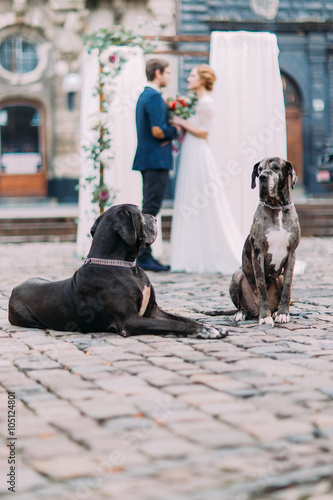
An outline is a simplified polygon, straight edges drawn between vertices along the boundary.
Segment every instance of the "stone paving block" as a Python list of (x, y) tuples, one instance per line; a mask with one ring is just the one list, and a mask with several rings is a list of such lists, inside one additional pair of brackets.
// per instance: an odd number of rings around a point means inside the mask
[(97, 376), (97, 372), (102, 372), (107, 373), (105, 372), (115, 373), (117, 370), (113, 367), (104, 362), (105, 363), (95, 364), (84, 364), (72, 367), (71, 368), (71, 372), (75, 374), (78, 374), (84, 377), (89, 376), (93, 374)]
[(48, 423), (56, 423), (62, 418), (80, 418), (80, 412), (72, 405), (67, 402), (59, 400), (55, 400), (51, 399), (53, 400), (39, 402), (34, 405), (30, 404), (30, 407), (34, 408), (36, 414), (43, 418), (44, 421)]
[(194, 408), (188, 407), (190, 408), (184, 407), (186, 408), (174, 409), (167, 414), (167, 421), (169, 426), (169, 422), (179, 422), (183, 421), (188, 422), (192, 422), (196, 420), (201, 420), (207, 415), (203, 415), (202, 411), (199, 410)]
[(75, 400), (83, 400), (87, 399), (88, 400), (92, 398), (100, 398), (105, 396), (105, 391), (101, 390), (96, 387), (94, 387), (87, 389), (81, 389), (70, 387), (65, 388), (57, 390), (57, 395), (61, 398), (71, 401), (75, 404)]
[(193, 392), (203, 392), (212, 389), (210, 389), (203, 385), (199, 383), (195, 383), (189, 384), (191, 383), (187, 384), (183, 384), (185, 385), (180, 384), (172, 385), (165, 386), (162, 388), (163, 392), (176, 396), (180, 394), (188, 393)]
[(12, 364), (10, 360), (6, 359), (0, 358), (0, 373), (5, 367), (5, 371), (8, 367), (12, 367)]
[(44, 419), (31, 413), (32, 414), (28, 416), (24, 416), (20, 411), (17, 421), (17, 435), (21, 438), (29, 438), (27, 437), (41, 438), (47, 436), (53, 436), (56, 432), (54, 428), (50, 424), (46, 423)]
[(293, 359), (291, 362), (294, 364), (317, 371), (328, 371), (331, 369), (331, 365), (329, 362), (322, 359), (308, 358), (304, 359)]
[(210, 359), (210, 360), (200, 362), (200, 366), (209, 371), (209, 372), (218, 373), (227, 373), (233, 370), (233, 368), (231, 364), (223, 362), (223, 361), (214, 360)]
[(171, 398), (168, 396), (161, 396), (156, 394), (151, 397), (151, 395), (144, 397), (133, 397), (130, 399), (131, 403), (135, 405), (139, 412), (141, 412), (148, 416), (162, 420), (167, 419), (171, 415), (178, 411), (185, 410), (185, 412), (188, 407), (189, 406), (185, 403), (176, 399)]
[(82, 455), (86, 454), (86, 449), (64, 436), (58, 432), (52, 435), (46, 435), (39, 438), (20, 438), (19, 443), (20, 449), (20, 453), (23, 453), (29, 460), (40, 459), (56, 456)]
[(53, 401), (57, 399), (56, 395), (52, 393), (47, 391), (44, 387), (39, 384), (25, 386), (22, 388), (16, 389), (15, 392), (17, 398), (23, 401), (31, 408), (39, 404), (44, 402)]
[(95, 430), (101, 428), (95, 419), (82, 415), (79, 419), (75, 418), (62, 418), (57, 422), (56, 427), (57, 431), (60, 430), (64, 432), (76, 441), (80, 441), (83, 437), (93, 433)]
[(168, 370), (156, 367), (152, 367), (147, 370), (140, 372), (140, 377), (150, 384), (157, 387), (162, 387), (166, 385), (169, 385), (177, 383), (181, 384), (186, 383), (187, 380), (186, 377), (178, 375), (178, 374)]
[(130, 363), (125, 366), (119, 366), (117, 362), (112, 362), (112, 366), (113, 366), (121, 371), (123, 371), (132, 375), (140, 375), (141, 372), (146, 371), (146, 370), (151, 368), (151, 364), (146, 361), (138, 362), (140, 361), (136, 361), (132, 362), (118, 362), (121, 363)]
[[(22, 463), (20, 460), (16, 460), (16, 485), (15, 492), (9, 492), (14, 497), (20, 498), (17, 496), (23, 491), (42, 487), (48, 484), (48, 481), (41, 475), (31, 468)], [(6, 482), (8, 478), (3, 473), (4, 471), (8, 471), (8, 462), (0, 465), (2, 473), (0, 476), (0, 494), (2, 498), (4, 493), (8, 493), (9, 484)]]
[(0, 345), (0, 355), (5, 359), (7, 358), (12, 359), (13, 355), (17, 355), (17, 353), (21, 353), (28, 352), (29, 348), (25, 345), (24, 344), (14, 343), (16, 344), (6, 345)]
[(205, 412), (204, 406), (208, 404), (213, 404), (217, 405), (222, 404), (229, 401), (234, 401), (233, 397), (225, 393), (220, 393), (216, 391), (209, 389), (203, 390), (196, 392), (191, 392), (179, 395), (178, 399), (192, 405), (200, 407)]
[(46, 356), (34, 354), (35, 355), (31, 355), (22, 357), (17, 357), (14, 362), (17, 367), (21, 370), (29, 371), (30, 370), (35, 370), (48, 369), (59, 368), (62, 366), (57, 362), (50, 359)]
[(138, 361), (142, 360), (142, 356), (135, 353), (126, 352), (120, 349), (116, 349), (115, 347), (108, 345), (105, 346), (93, 347), (88, 350), (89, 355), (97, 355), (101, 358), (107, 361)]
[(192, 454), (200, 452), (200, 448), (196, 445), (192, 444), (185, 440), (180, 438), (170, 437), (166, 439), (152, 439), (145, 443), (141, 444), (139, 448), (141, 452), (142, 452), (154, 459), (169, 458), (175, 458), (191, 456)]
[[(238, 430), (235, 430), (223, 424), (218, 424), (215, 429), (213, 425), (212, 428), (201, 429), (194, 426), (193, 432), (185, 434), (190, 441), (205, 447), (214, 448), (233, 447), (251, 445), (255, 441), (250, 435)], [(179, 428), (175, 425), (174, 428), (175, 432), (179, 433)]]
[(134, 406), (127, 403), (126, 400), (120, 400), (117, 398), (111, 398), (108, 396), (104, 396), (101, 398), (94, 398), (87, 400), (77, 400), (75, 404), (83, 413), (90, 417), (97, 419), (106, 419), (110, 418), (136, 414), (138, 412)]
[(286, 438), (289, 436), (293, 436), (313, 433), (314, 429), (312, 425), (308, 423), (293, 419), (281, 420), (270, 418), (270, 421), (258, 422), (255, 421), (251, 422), (244, 422), (239, 426), (247, 432), (258, 439), (263, 442), (276, 440)]
[(94, 466), (94, 461), (87, 452), (84, 456), (82, 454), (49, 458), (45, 458), (42, 460), (32, 460), (30, 463), (38, 472), (54, 480), (58, 480), (62, 481), (78, 477), (94, 476), (98, 474)]
[(332, 428), (333, 426), (333, 408), (331, 404), (329, 407), (321, 409), (321, 411), (312, 415), (311, 415), (310, 419), (312, 423), (316, 425), (319, 429)]
[(220, 380), (216, 379), (206, 379), (206, 384), (216, 390), (220, 391), (224, 391), (228, 393), (233, 393), (233, 391), (251, 389), (249, 385), (244, 381), (233, 380), (232, 378), (223, 377), (221, 376)]
[(141, 392), (144, 393), (148, 385), (145, 381), (140, 378), (134, 376), (128, 375), (115, 375), (104, 379), (100, 379), (96, 380), (96, 385), (108, 391), (113, 393), (127, 395), (136, 394)]
[(49, 335), (41, 334), (43, 335), (37, 335), (36, 332), (34, 334), (28, 335), (22, 339), (25, 344), (32, 348), (40, 347), (44, 346), (44, 349), (56, 347), (58, 349), (60, 349), (60, 345), (64, 343), (54, 338)]
[(71, 374), (69, 371), (57, 369), (50, 370), (34, 370), (29, 373), (29, 377), (33, 378), (48, 388), (55, 392), (59, 389), (62, 389), (69, 386), (74, 387), (80, 389), (87, 389), (95, 387), (91, 382), (85, 381), (77, 374)]

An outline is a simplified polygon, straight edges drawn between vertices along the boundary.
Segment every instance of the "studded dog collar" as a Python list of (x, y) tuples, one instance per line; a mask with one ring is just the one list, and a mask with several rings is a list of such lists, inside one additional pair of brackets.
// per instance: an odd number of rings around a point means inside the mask
[(273, 210), (282, 210), (284, 211), (290, 208), (294, 207), (294, 202), (293, 202), (290, 204), (282, 206), (275, 207), (270, 205), (265, 202), (261, 200), (259, 201), (259, 205), (264, 206)]
[(92, 264), (102, 265), (107, 266), (114, 266), (119, 267), (132, 268), (136, 266), (136, 260), (134, 261), (113, 260), (112, 259), (92, 258), (86, 258), (83, 263), (83, 265)]

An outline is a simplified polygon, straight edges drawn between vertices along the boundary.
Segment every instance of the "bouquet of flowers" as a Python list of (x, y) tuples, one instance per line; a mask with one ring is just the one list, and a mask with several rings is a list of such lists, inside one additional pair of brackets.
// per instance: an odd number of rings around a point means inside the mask
[(181, 96), (177, 95), (175, 99), (171, 97), (167, 98), (166, 103), (168, 108), (170, 121), (172, 120), (173, 116), (177, 115), (178, 116), (185, 119), (189, 118), (191, 115), (195, 114), (198, 99), (196, 94), (190, 94), (186, 96)]

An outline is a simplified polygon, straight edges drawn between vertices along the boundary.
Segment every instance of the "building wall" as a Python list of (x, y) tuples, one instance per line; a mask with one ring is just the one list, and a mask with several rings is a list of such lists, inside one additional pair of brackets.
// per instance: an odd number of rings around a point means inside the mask
[[(75, 94), (73, 110), (68, 108), (67, 92), (64, 86), (64, 79), (68, 74), (81, 75), (81, 57), (83, 48), (82, 37), (84, 33), (96, 31), (101, 28), (111, 29), (117, 24), (122, 24), (138, 33), (156, 35), (162, 32), (167, 35), (176, 35), (175, 0), (140, 0), (1, 0), (0, 5), (0, 42), (11, 35), (24, 34), (37, 43), (40, 62), (35, 71), (21, 75), (13, 74), (0, 67), (0, 103), (12, 98), (19, 98), (36, 101), (43, 106), (45, 114), (45, 131), (48, 195), (56, 197), (63, 201), (74, 200), (77, 195), (75, 188), (80, 172), (80, 88)], [(168, 56), (172, 70), (177, 74), (177, 59), (173, 56)], [(175, 78), (172, 91), (176, 92), (177, 78)], [(163, 50), (163, 43), (158, 47)]]
[[(280, 50), (280, 69), (295, 81), (300, 91), (302, 98), (302, 111), (304, 166), (304, 186), (309, 193), (326, 192), (326, 189), (318, 185), (315, 180), (315, 167), (326, 143), (333, 143), (333, 2), (326, 0), (317, 1), (313, 0), (227, 0), (222, 2), (218, 0), (180, 0), (179, 9), (179, 32), (183, 35), (209, 35), (214, 30), (231, 30), (270, 31), (276, 33)], [(182, 63), (182, 74), (181, 86), (185, 88), (184, 77), (193, 65), (202, 62), (207, 62), (207, 58), (184, 57)], [(180, 45), (180, 50), (196, 50), (209, 51), (209, 43), (201, 43), (187, 42)]]

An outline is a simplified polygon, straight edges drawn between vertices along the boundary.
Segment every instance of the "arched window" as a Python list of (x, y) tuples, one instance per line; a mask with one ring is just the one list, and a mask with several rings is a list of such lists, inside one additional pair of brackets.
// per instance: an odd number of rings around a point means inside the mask
[(19, 36), (11, 36), (2, 41), (0, 48), (0, 63), (3, 68), (12, 73), (17, 73), (22, 74), (32, 72), (37, 66), (39, 61), (38, 56), (36, 43), (33, 42), (25, 37)]

